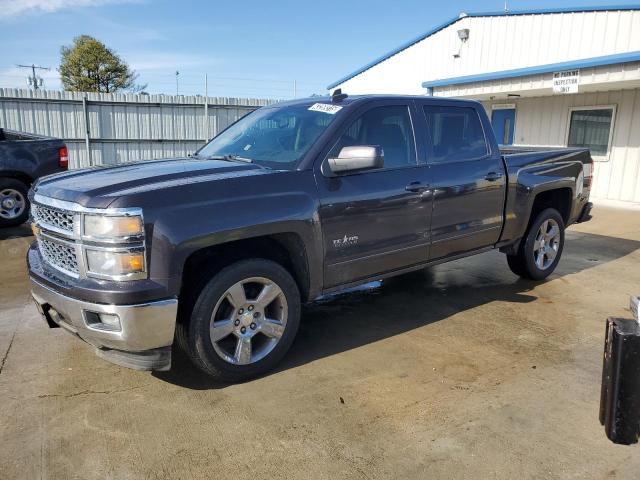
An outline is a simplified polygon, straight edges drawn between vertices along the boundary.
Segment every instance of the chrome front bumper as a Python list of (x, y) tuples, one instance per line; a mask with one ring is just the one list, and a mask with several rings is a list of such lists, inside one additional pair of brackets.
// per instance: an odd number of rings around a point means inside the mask
[[(110, 305), (85, 302), (65, 296), (31, 279), (32, 295), (40, 312), (51, 326), (52, 322), (78, 336), (88, 343), (98, 348), (100, 356), (115, 363), (133, 368), (150, 369), (140, 365), (132, 365), (121, 359), (132, 357), (125, 355), (129, 352), (133, 354), (142, 353), (147, 364), (152, 360), (144, 352), (150, 351), (169, 351), (174, 337), (178, 304), (177, 299), (169, 299), (134, 305)], [(106, 313), (119, 316), (121, 329), (117, 331), (99, 328), (87, 322), (87, 314), (95, 314)], [(109, 350), (117, 351), (118, 355), (110, 355)]]

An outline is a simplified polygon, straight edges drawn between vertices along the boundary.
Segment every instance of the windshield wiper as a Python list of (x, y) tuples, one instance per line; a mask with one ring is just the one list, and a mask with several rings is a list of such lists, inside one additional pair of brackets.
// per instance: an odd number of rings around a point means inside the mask
[(212, 160), (234, 161), (238, 161), (246, 163), (253, 163), (253, 160), (249, 158), (236, 155), (228, 154), (224, 155), (213, 155), (206, 158)]

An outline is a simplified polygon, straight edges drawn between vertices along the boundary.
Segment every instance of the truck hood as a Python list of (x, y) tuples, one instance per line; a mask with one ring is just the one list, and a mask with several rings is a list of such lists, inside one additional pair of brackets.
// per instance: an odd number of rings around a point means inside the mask
[(34, 193), (61, 200), (75, 202), (85, 207), (106, 208), (117, 198), (127, 195), (176, 186), (207, 181), (213, 181), (233, 177), (267, 174), (273, 172), (257, 165), (218, 160), (196, 159), (186, 157), (162, 160), (147, 161), (107, 167), (99, 167), (77, 170), (41, 178), (33, 188)]

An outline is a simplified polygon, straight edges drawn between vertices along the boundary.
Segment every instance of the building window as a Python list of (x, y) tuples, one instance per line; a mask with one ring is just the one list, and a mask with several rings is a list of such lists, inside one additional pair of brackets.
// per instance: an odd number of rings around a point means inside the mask
[(570, 147), (580, 147), (589, 148), (592, 156), (601, 159), (606, 159), (610, 148), (613, 129), (613, 124), (615, 113), (615, 107), (611, 106), (605, 107), (588, 107), (571, 109), (570, 114), (569, 134), (567, 144)]

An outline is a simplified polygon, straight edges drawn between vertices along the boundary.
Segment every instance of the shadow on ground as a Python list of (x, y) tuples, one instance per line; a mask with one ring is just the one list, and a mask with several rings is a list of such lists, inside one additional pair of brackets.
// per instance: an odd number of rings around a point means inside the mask
[(31, 228), (29, 223), (25, 223), (16, 227), (0, 228), (0, 241), (9, 239), (14, 238), (19, 238), (32, 236)]
[[(446, 319), (460, 312), (495, 301), (514, 303), (526, 303), (535, 301), (536, 297), (527, 293), (538, 283), (517, 278), (509, 271), (504, 256), (496, 252), (459, 260), (402, 276), (369, 284), (324, 298), (304, 308), (299, 333), (290, 351), (273, 373), (297, 367), (316, 360), (356, 348)], [(560, 265), (549, 281), (621, 258), (640, 248), (640, 241), (570, 231)], [(170, 383), (193, 389), (210, 389), (223, 388), (228, 385), (216, 382), (195, 368), (178, 348), (174, 348), (172, 370), (168, 372), (154, 372), (154, 376)]]

